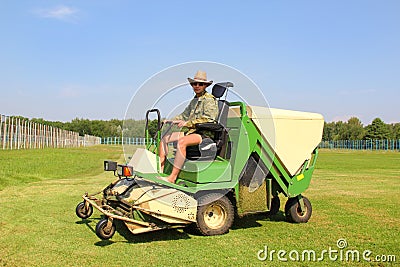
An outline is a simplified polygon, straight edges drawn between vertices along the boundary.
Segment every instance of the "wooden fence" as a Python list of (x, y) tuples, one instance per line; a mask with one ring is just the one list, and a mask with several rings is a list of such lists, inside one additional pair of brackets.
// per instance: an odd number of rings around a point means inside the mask
[(11, 117), (0, 114), (0, 149), (32, 149), (49, 147), (56, 148), (76, 147), (96, 145), (101, 143), (101, 138), (88, 135), (82, 137), (76, 132), (69, 131), (60, 129), (50, 126), (33, 122), (16, 117)]

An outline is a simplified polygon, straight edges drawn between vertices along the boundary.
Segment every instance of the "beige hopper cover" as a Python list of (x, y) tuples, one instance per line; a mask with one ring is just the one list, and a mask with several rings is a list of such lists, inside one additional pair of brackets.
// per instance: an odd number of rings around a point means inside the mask
[[(305, 160), (310, 159), (313, 151), (321, 141), (324, 124), (324, 119), (322, 115), (317, 113), (304, 112), (254, 106), (248, 106), (247, 111), (248, 115), (259, 129), (263, 136), (273, 148), (276, 154), (292, 177), (299, 172)], [(237, 116), (239, 111), (238, 108), (234, 108), (230, 111), (229, 116)]]

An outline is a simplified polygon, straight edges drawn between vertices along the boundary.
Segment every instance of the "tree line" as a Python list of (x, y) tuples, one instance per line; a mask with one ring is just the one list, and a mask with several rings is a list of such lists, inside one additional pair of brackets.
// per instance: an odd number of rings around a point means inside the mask
[[(41, 118), (30, 119), (33, 122), (47, 125), (66, 130), (77, 132), (82, 136), (86, 134), (104, 138), (107, 137), (121, 137), (122, 135), (132, 137), (144, 137), (145, 120), (128, 120), (126, 121), (117, 119), (105, 120), (93, 120), (78, 118), (76, 118), (69, 122), (51, 121), (47, 121)], [(385, 124), (380, 118), (375, 118), (370, 125), (364, 126), (358, 117), (352, 117), (346, 122), (341, 121), (333, 122), (325, 122), (322, 140), (324, 141), (333, 140), (373, 140), (396, 139), (400, 139), (400, 123)], [(155, 134), (157, 127), (157, 120), (149, 120), (149, 130), (151, 136)], [(29, 120), (29, 119), (23, 117), (18, 117), (24, 120)]]
[(335, 122), (325, 123), (324, 126), (323, 137), (323, 141), (334, 140), (375, 140), (396, 139), (400, 139), (400, 123), (396, 123), (388, 124), (384, 123), (380, 118), (375, 118), (372, 123), (364, 127), (361, 121), (356, 117), (352, 117), (346, 122), (341, 121)]

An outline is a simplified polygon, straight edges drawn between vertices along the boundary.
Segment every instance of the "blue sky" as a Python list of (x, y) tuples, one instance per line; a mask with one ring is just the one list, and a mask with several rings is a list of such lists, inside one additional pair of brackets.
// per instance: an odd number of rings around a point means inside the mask
[[(317, 112), (323, 114), (326, 121), (346, 120), (352, 116), (358, 116), (366, 126), (377, 116), (387, 123), (400, 122), (400, 1), (339, 0), (335, 1), (140, 1), (114, 0), (59, 1), (55, 0), (17, 1), (5, 0), (0, 11), (0, 114), (42, 118), (49, 120), (69, 121), (75, 118), (104, 119), (123, 118), (132, 95), (151, 76), (169, 66), (192, 61), (206, 61), (217, 62), (231, 66), (251, 78), (259, 87), (272, 107)], [(216, 80), (224, 78), (208, 75)]]

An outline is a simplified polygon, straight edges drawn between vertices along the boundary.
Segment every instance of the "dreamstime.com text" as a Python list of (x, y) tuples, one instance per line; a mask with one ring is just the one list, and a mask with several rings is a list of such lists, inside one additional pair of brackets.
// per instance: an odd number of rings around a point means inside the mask
[(294, 250), (288, 251), (281, 249), (278, 250), (274, 249), (270, 249), (266, 244), (263, 249), (262, 249), (257, 252), (257, 256), (258, 260), (263, 261), (274, 261), (276, 260), (284, 262), (289, 261), (293, 261), (306, 262), (304, 261), (318, 262), (326, 260), (335, 261), (358, 262), (362, 261), (371, 262), (396, 262), (396, 255), (373, 255), (373, 251), (369, 250), (360, 251), (355, 249), (347, 249), (348, 244), (346, 240), (341, 238), (337, 240), (336, 247), (330, 247), (319, 252), (311, 249), (303, 250)]

